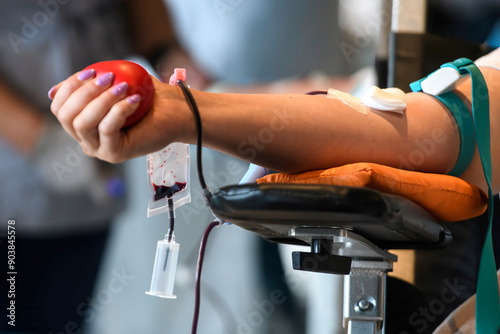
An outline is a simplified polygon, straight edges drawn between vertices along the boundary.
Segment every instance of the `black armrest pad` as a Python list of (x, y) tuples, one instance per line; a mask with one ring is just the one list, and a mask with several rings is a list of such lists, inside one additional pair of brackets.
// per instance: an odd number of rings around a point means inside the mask
[(292, 227), (324, 227), (341, 228), (351, 230), (363, 236), (380, 247), (387, 249), (404, 248), (417, 248), (443, 246), (451, 241), (451, 234), (428, 212), (407, 199), (367, 188), (363, 188), (323, 185), (280, 184), (249, 184), (223, 187), (214, 192), (210, 205), (216, 215), (236, 225), (254, 232), (271, 241), (295, 244), (304, 244), (304, 242), (288, 235)]

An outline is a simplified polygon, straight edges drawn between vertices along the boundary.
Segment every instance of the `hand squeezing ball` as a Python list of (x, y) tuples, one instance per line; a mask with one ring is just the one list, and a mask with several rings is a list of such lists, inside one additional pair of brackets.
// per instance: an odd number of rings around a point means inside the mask
[(112, 72), (114, 75), (113, 86), (125, 81), (128, 85), (127, 96), (138, 94), (141, 96), (141, 100), (135, 112), (130, 116), (126, 120), (124, 127), (127, 127), (139, 121), (147, 112), (151, 106), (154, 94), (154, 88), (152, 79), (148, 72), (141, 66), (134, 62), (123, 60), (115, 60), (111, 61), (105, 61), (92, 64), (83, 70), (92, 69), (96, 70), (96, 77), (108, 72)]

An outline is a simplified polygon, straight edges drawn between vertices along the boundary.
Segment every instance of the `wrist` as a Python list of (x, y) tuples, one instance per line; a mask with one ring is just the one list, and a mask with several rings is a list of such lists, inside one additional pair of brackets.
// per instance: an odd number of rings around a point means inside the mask
[[(197, 144), (198, 131), (196, 118), (191, 103), (180, 87), (177, 87), (181, 98), (182, 107), (181, 107), (183, 118), (183, 125), (181, 135), (180, 133), (181, 139), (179, 141), (191, 144)], [(198, 109), (200, 115), (203, 133), (204, 138), (207, 130), (206, 110), (210, 104), (210, 95), (205, 92), (187, 88), (191, 94)]]
[[(196, 143), (196, 122), (188, 100), (180, 87), (154, 80), (156, 87), (156, 93), (153, 104), (153, 108), (150, 112), (154, 120), (156, 131), (163, 134), (160, 140), (163, 148), (164, 143), (181, 142), (192, 144)], [(198, 106), (205, 100), (205, 93), (194, 90), (190, 90)]]

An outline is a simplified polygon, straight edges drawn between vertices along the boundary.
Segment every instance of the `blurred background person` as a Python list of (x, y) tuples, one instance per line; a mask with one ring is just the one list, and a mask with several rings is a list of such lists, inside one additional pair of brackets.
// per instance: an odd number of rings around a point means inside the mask
[[(122, 166), (108, 164), (86, 157), (75, 142), (62, 131), (50, 111), (46, 91), (53, 85), (94, 62), (122, 58), (133, 53), (153, 58), (156, 48), (174, 40), (163, 4), (159, 1), (150, 1), (139, 6), (139, 2), (112, 0), (73, 1), (7, 1), (0, 2), (0, 216), (2, 227), (0, 243), (2, 248), (0, 264), (4, 271), (4, 283), (7, 264), (7, 221), (14, 220), (16, 233), (15, 246), (15, 279), (15, 327), (4, 321), (0, 322), (0, 332), (51, 333), (80, 332), (84, 326), (83, 318), (95, 305), (92, 293), (102, 256), (106, 247), (111, 224), (126, 205), (126, 185)], [(1, 283), (0, 307), (5, 311), (11, 300), (7, 296), (7, 284)], [(119, 268), (111, 272), (122, 281), (127, 277), (125, 273)]]

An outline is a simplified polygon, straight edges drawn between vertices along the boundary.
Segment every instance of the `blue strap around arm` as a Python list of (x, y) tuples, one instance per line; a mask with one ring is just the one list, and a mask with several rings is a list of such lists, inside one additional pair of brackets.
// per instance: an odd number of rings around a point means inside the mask
[(479, 269), (476, 296), (476, 331), (478, 334), (487, 333), (497, 333), (500, 328), (500, 307), (498, 283), (496, 272), (496, 266), (492, 238), (493, 209), (493, 195), (491, 187), (492, 171), (490, 140), (490, 124), (489, 99), (487, 86), (483, 76), (475, 64), (471, 62), (460, 66), (461, 60), (459, 59), (448, 66), (459, 66), (459, 71), (464, 69), (471, 75), (472, 83), (472, 106), (476, 137), (479, 153), (483, 167), (483, 171), (488, 187), (488, 219), (489, 223), (485, 240), (483, 246)]
[(458, 177), (465, 172), (472, 160), (474, 155), (476, 144), (474, 129), (474, 124), (469, 111), (467, 107), (459, 97), (454, 92), (447, 92), (435, 97), (446, 105), (454, 117), (458, 127), (460, 138), (460, 149), (457, 161), (452, 169), (448, 173), (449, 175)]
[[(453, 168), (448, 173), (449, 175), (459, 177), (469, 166), (473, 158), (475, 150), (476, 144), (474, 124), (473, 120), (467, 107), (461, 99), (453, 92), (449, 91), (435, 97), (446, 106), (451, 113), (455, 120), (459, 131), (460, 145), (459, 155)], [(424, 78), (410, 84), (410, 88), (415, 92), (422, 92), (421, 82), (426, 78)]]
[[(460, 58), (453, 62), (442, 65), (441, 67), (453, 67), (462, 74), (469, 73), (471, 77), (472, 85), (472, 112), (473, 116), (476, 140), (485, 178), (488, 186), (488, 217), (489, 223), (482, 251), (478, 276), (476, 296), (476, 332), (479, 334), (486, 334), (497, 333), (500, 329), (500, 304), (498, 284), (492, 238), (493, 208), (493, 194), (491, 188), (492, 170), (490, 140), (490, 124), (489, 99), (487, 86), (483, 76), (475, 64), (470, 60), (466, 58)], [(420, 87), (420, 80), (411, 85), (412, 89)]]

